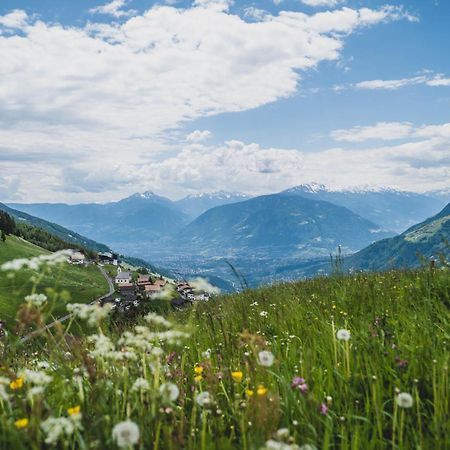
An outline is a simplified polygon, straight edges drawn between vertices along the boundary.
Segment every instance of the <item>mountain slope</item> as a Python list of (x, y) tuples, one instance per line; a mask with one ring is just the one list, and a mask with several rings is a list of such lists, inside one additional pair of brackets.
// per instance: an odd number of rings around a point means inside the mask
[(413, 225), (437, 213), (450, 199), (449, 197), (433, 195), (420, 194), (389, 189), (374, 190), (336, 191), (329, 190), (323, 185), (313, 183), (308, 185), (302, 185), (283, 191), (283, 193), (299, 195), (307, 198), (323, 200), (345, 207), (362, 216), (380, 225), (383, 229), (401, 232)]
[(135, 194), (121, 201), (102, 204), (82, 204), (74, 205), (45, 203), (41, 204), (11, 204), (18, 209), (58, 223), (96, 240), (100, 240), (112, 246), (122, 242), (136, 242), (144, 239), (150, 240), (176, 232), (187, 222), (187, 217), (168, 199), (156, 195), (150, 192)]
[(410, 228), (398, 236), (391, 238), (382, 240), (373, 244), (350, 257), (345, 262), (345, 267), (361, 269), (376, 270), (380, 270), (392, 268), (397, 268), (416, 267), (420, 265), (420, 255), (426, 258), (432, 257), (437, 258), (442, 255), (450, 259), (450, 202), (441, 212), (425, 221)]
[(218, 192), (195, 194), (186, 196), (182, 199), (175, 202), (176, 205), (186, 214), (192, 219), (197, 217), (211, 208), (227, 204), (240, 202), (251, 198), (251, 196), (243, 193), (219, 191)]
[(258, 249), (269, 255), (277, 255), (306, 257), (326, 254), (338, 245), (342, 245), (344, 252), (356, 251), (380, 237), (386, 235), (373, 223), (344, 208), (324, 201), (307, 199), (297, 195), (268, 195), (254, 198), (243, 202), (220, 206), (207, 211), (180, 232), (178, 238), (179, 245), (188, 245), (200, 252), (205, 252), (210, 255), (236, 254)]
[(74, 246), (84, 247), (84, 248), (95, 251), (109, 251), (109, 248), (105, 245), (94, 241), (54, 223), (49, 222), (18, 210), (16, 210), (0, 203), (0, 210), (4, 211), (13, 217), (17, 223), (24, 223), (33, 227), (40, 228), (68, 243), (74, 244)]
[[(105, 279), (97, 267), (93, 265), (79, 266), (64, 264), (50, 268), (40, 279), (37, 289), (37, 293), (46, 293), (54, 306), (52, 313), (56, 318), (65, 312), (65, 305), (71, 301), (79, 303), (86, 303), (108, 292), (108, 285)], [(17, 311), (24, 300), (24, 296), (30, 294), (33, 285), (30, 279), (36, 272), (23, 269), (14, 273), (14, 278), (10, 277), (8, 272), (0, 270), (0, 319), (5, 320), (9, 326), (14, 325), (14, 318)], [(29, 258), (49, 253), (48, 251), (15, 236), (7, 236), (5, 242), (0, 242), (0, 265), (10, 260), (18, 258)], [(64, 290), (64, 295), (56, 295), (61, 294)]]

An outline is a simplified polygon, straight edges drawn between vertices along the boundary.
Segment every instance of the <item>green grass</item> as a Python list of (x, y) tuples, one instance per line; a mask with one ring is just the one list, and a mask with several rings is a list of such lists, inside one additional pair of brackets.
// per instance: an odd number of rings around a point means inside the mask
[[(38, 359), (49, 361), (52, 367), (45, 372), (53, 378), (45, 389), (45, 395), (39, 394), (31, 401), (27, 395), (33, 383), (26, 380), (23, 388), (7, 392), (12, 406), (0, 405), (0, 449), (42, 448), (46, 434), (40, 425), (49, 417), (68, 417), (67, 408), (80, 405), (81, 416), (67, 420), (83, 425), (68, 436), (60, 436), (58, 448), (77, 449), (91, 448), (116, 449), (111, 430), (117, 423), (129, 419), (138, 425), (141, 436), (134, 449), (259, 450), (270, 439), (281, 440), (276, 431), (287, 427), (293, 443), (314, 445), (318, 449), (368, 450), (397, 449), (447, 449), (450, 445), (449, 387), (450, 273), (443, 271), (400, 272), (316, 279), (264, 288), (219, 298), (181, 313), (170, 312), (166, 315), (175, 325), (174, 330), (188, 330), (190, 338), (171, 339), (165, 333), (147, 334), (165, 328), (153, 323), (140, 322), (141, 328), (134, 329), (130, 324), (105, 322), (93, 330), (94, 336), (109, 336), (112, 347), (99, 346), (95, 354), (87, 335), (84, 339), (58, 333), (28, 344), (25, 348), (8, 347), (3, 363), (3, 374), (12, 379), (20, 367), (36, 368), (35, 357), (26, 356), (38, 351)], [(171, 403), (159, 393), (159, 386), (167, 381), (179, 386), (180, 397)], [(397, 407), (396, 396), (399, 391), (413, 395), (413, 406), (407, 409)], [(276, 359), (271, 367), (258, 365), (258, 353), (263, 350), (271, 351)], [(200, 407), (195, 400), (198, 393), (208, 391), (212, 397), (211, 405)], [(304, 378), (309, 388), (304, 394), (290, 385), (295, 376)], [(337, 329), (349, 329), (352, 338), (347, 342), (336, 340)], [(139, 376), (148, 382), (148, 390), (133, 390), (132, 386)], [(14, 420), (27, 417), (30, 422), (25, 429), (15, 430)], [(242, 382), (233, 381), (232, 371), (242, 371)], [(194, 366), (200, 367), (202, 379), (195, 380)], [(328, 408), (325, 415), (319, 411), (324, 404)], [(155, 352), (155, 347), (162, 349), (163, 353)]]
[[(65, 264), (54, 268), (48, 268), (37, 285), (36, 292), (46, 293), (50, 297), (51, 317), (57, 317), (65, 313), (65, 305), (70, 302), (86, 303), (107, 292), (108, 288), (106, 281), (96, 266), (88, 266), (84, 267)], [(23, 270), (19, 272), (13, 272), (14, 278), (6, 272), (0, 271), (0, 318), (6, 321), (8, 326), (12, 327), (17, 312), (25, 296), (30, 293), (32, 286), (31, 278), (36, 277), (37, 273), (30, 270)], [(28, 258), (50, 253), (43, 249), (14, 236), (8, 236), (6, 242), (0, 242), (0, 264), (13, 259), (22, 258)]]

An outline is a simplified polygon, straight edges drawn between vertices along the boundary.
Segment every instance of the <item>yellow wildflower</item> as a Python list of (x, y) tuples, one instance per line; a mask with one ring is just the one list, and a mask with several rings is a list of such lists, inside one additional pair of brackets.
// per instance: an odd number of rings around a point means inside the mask
[(336, 309), (336, 305), (334, 303), (332, 306), (332, 309)]
[(24, 383), (24, 379), (21, 377), (18, 378), (10, 383), (10, 388), (13, 390), (17, 390), (22, 388)]
[(194, 380), (197, 382), (201, 382), (203, 380), (203, 376), (202, 375), (198, 375), (194, 377)]
[(231, 372), (232, 379), (236, 382), (239, 383), (242, 381), (243, 377), (243, 372), (241, 371), (233, 371), (235, 372)]
[(251, 389), (246, 389), (245, 392), (248, 397), (252, 397), (254, 395), (254, 391)]
[(15, 421), (15, 425), (17, 429), (22, 429), (27, 427), (29, 423), (29, 419), (27, 418), (23, 418)]
[(262, 385), (259, 385), (256, 392), (257, 392), (257, 395), (262, 396), (266, 395), (266, 394), (268, 390), (267, 388)]
[(194, 367), (194, 371), (196, 375), (200, 375), (202, 374), (204, 370), (202, 366), (198, 366), (198, 365)]
[(70, 416), (75, 415), (80, 413), (81, 409), (79, 405), (76, 406), (72, 407), (71, 407), (67, 409), (67, 411)]

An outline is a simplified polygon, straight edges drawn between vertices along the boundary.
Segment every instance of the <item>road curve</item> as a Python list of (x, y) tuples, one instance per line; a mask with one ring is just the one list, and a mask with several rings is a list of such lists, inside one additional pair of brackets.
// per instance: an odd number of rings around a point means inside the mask
[[(26, 335), (20, 339), (20, 342), (24, 343), (43, 332), (52, 328), (58, 323), (61, 323), (69, 319), (73, 314), (66, 314), (42, 328), (34, 331)], [(109, 292), (93, 300), (90, 304), (94, 304), (100, 302), (109, 296), (114, 293), (115, 289), (114, 285), (111, 279), (105, 270), (102, 266), (97, 266), (102, 274), (106, 280), (108, 284)]]

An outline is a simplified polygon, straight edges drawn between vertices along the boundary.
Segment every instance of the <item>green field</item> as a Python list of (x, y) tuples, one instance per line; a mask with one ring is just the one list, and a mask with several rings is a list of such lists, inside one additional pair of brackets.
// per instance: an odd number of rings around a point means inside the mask
[[(448, 269), (322, 278), (247, 291), (198, 304), (183, 312), (169, 312), (165, 315), (174, 325), (165, 324), (162, 318), (147, 317), (135, 328), (129, 320), (111, 323), (106, 320), (93, 327), (91, 336), (78, 337), (68, 359), (66, 343), (75, 337), (59, 336), (55, 346), (55, 336), (42, 337), (16, 350), (10, 349), (3, 361), (3, 375), (12, 380), (23, 367), (38, 370), (36, 358), (27, 356), (37, 351), (37, 359), (50, 363), (50, 367), (41, 369), (38, 378), (52, 377), (44, 385), (45, 393), (29, 399), (35, 381), (25, 379), (24, 387), (6, 390), (12, 408), (0, 405), (0, 449), (42, 448), (43, 440), (53, 440), (50, 448), (85, 449), (116, 449), (118, 429), (113, 432), (115, 425), (127, 420), (123, 437), (130, 440), (122, 448), (174, 450), (255, 450), (266, 449), (296, 450), (327, 449), (363, 450), (402, 449), (442, 450), (450, 448), (449, 377), (448, 373), (450, 328), (450, 274)], [(50, 432), (48, 428), (55, 420), (68, 425), (67, 431)], [(161, 386), (172, 382), (178, 389), (170, 399)], [(351, 337), (347, 341), (336, 338), (339, 329), (349, 330)], [(189, 337), (180, 336), (177, 331), (188, 331)]]
[[(48, 269), (37, 286), (37, 292), (46, 293), (50, 299), (51, 315), (57, 317), (65, 313), (65, 303), (70, 302), (86, 303), (107, 292), (108, 288), (106, 281), (96, 266), (90, 266), (82, 267), (65, 264), (54, 268)], [(30, 277), (37, 275), (33, 271), (27, 270), (14, 273), (14, 278), (10, 278), (6, 272), (0, 271), (0, 318), (7, 321), (8, 326), (13, 326), (16, 313), (23, 300), (24, 296), (30, 293), (31, 286)], [(16, 258), (27, 258), (50, 253), (43, 249), (14, 236), (9, 236), (5, 242), (0, 242), (0, 264)]]

